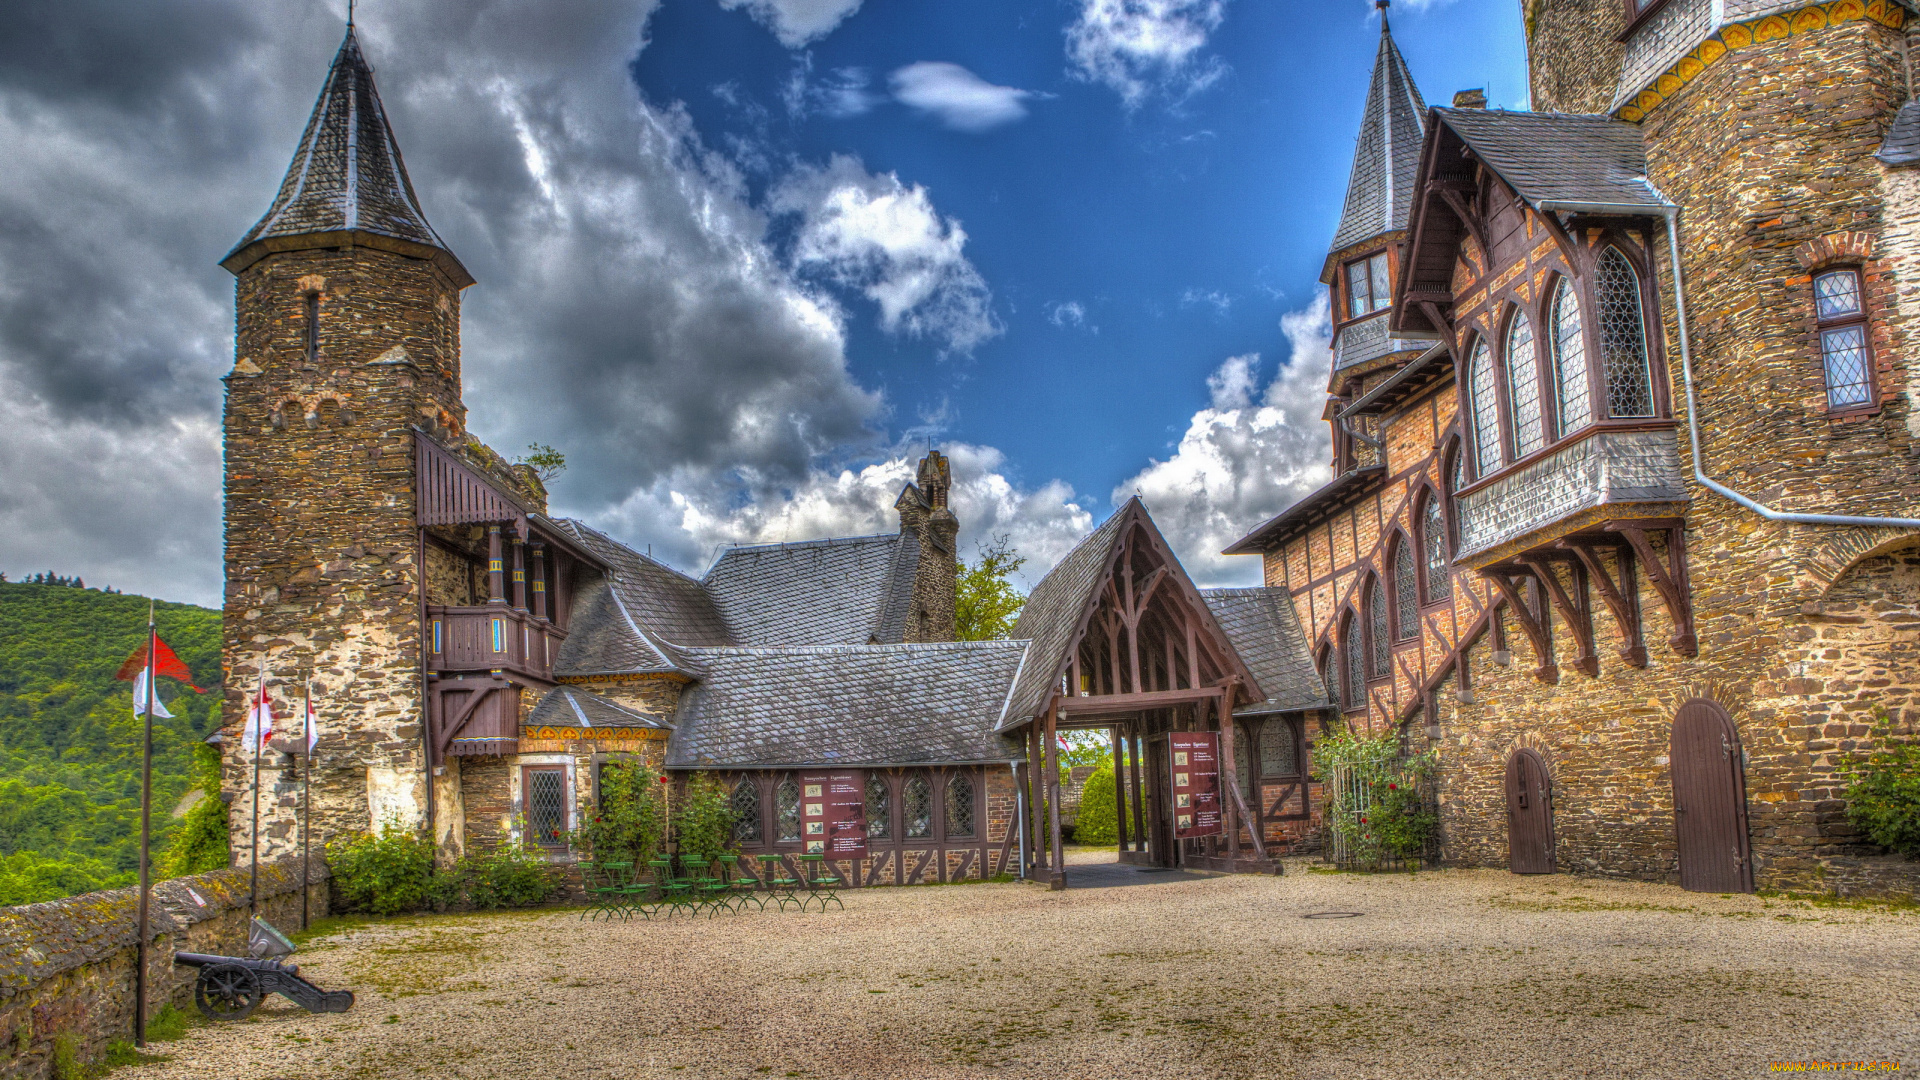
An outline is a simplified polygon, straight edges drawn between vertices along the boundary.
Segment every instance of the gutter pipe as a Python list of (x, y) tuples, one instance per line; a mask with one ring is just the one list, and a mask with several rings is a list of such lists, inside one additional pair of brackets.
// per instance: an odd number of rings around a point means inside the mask
[(1704, 470), (1691, 359), (1683, 274), (1679, 254), (1679, 238), (1677, 224), (1680, 208), (1670, 203), (1659, 205), (1546, 200), (1537, 205), (1544, 212), (1591, 213), (1615, 216), (1657, 214), (1665, 220), (1675, 291), (1676, 318), (1687, 404), (1688, 423), (1694, 479), (1706, 488), (1767, 520), (1793, 523), (1855, 527), (1890, 527), (1920, 529), (1920, 519), (1909, 518), (1801, 513), (1773, 509), (1707, 476)]

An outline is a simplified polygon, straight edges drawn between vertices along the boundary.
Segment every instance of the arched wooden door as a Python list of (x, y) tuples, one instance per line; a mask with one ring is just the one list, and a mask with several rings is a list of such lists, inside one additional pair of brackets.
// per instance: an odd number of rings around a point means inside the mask
[(1534, 750), (1522, 747), (1510, 754), (1506, 769), (1506, 796), (1509, 830), (1509, 863), (1511, 872), (1518, 874), (1542, 874), (1555, 872), (1552, 829), (1551, 787), (1544, 759)]
[(1694, 699), (1685, 703), (1676, 714), (1671, 737), (1671, 763), (1681, 886), (1686, 890), (1724, 893), (1753, 891), (1744, 789), (1744, 767), (1737, 729), (1725, 709), (1709, 699)]

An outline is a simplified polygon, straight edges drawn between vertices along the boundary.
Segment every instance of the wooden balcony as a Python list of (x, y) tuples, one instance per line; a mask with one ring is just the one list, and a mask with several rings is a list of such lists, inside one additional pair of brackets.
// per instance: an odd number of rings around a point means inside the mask
[(434, 674), (447, 675), (469, 672), (508, 672), (551, 684), (553, 677), (553, 664), (567, 633), (549, 622), (501, 604), (469, 607), (428, 606), (427, 667)]

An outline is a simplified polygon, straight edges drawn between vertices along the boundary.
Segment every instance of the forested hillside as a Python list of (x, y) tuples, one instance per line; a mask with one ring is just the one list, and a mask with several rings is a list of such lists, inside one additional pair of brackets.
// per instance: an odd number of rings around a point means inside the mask
[[(141, 722), (131, 710), (131, 684), (113, 678), (122, 663), (145, 642), (148, 599), (62, 584), (0, 583), (0, 906), (132, 883), (137, 872)], [(220, 612), (164, 601), (156, 607), (159, 632), (209, 693), (196, 695), (168, 678), (159, 680), (160, 697), (175, 717), (155, 721), (153, 848), (156, 860), (180, 822), (172, 812), (195, 782), (194, 748), (218, 723), (220, 695)]]

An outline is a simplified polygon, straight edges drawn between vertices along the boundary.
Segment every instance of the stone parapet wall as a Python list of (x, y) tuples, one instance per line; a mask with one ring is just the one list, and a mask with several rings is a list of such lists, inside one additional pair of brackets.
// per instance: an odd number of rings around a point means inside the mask
[[(0, 909), (0, 1080), (41, 1080), (51, 1076), (55, 1040), (70, 1035), (83, 1061), (96, 1057), (111, 1041), (132, 1039), (137, 932), (137, 889), (129, 888), (90, 893), (51, 902)], [(149, 1010), (168, 1002), (189, 1009), (196, 969), (172, 964), (175, 951), (246, 956), (250, 872), (245, 868), (232, 868), (154, 884), (150, 903)], [(261, 917), (285, 931), (299, 928), (302, 896), (301, 861), (296, 857), (260, 866)], [(312, 916), (327, 914), (331, 884), (325, 860), (315, 857), (305, 886)]]

